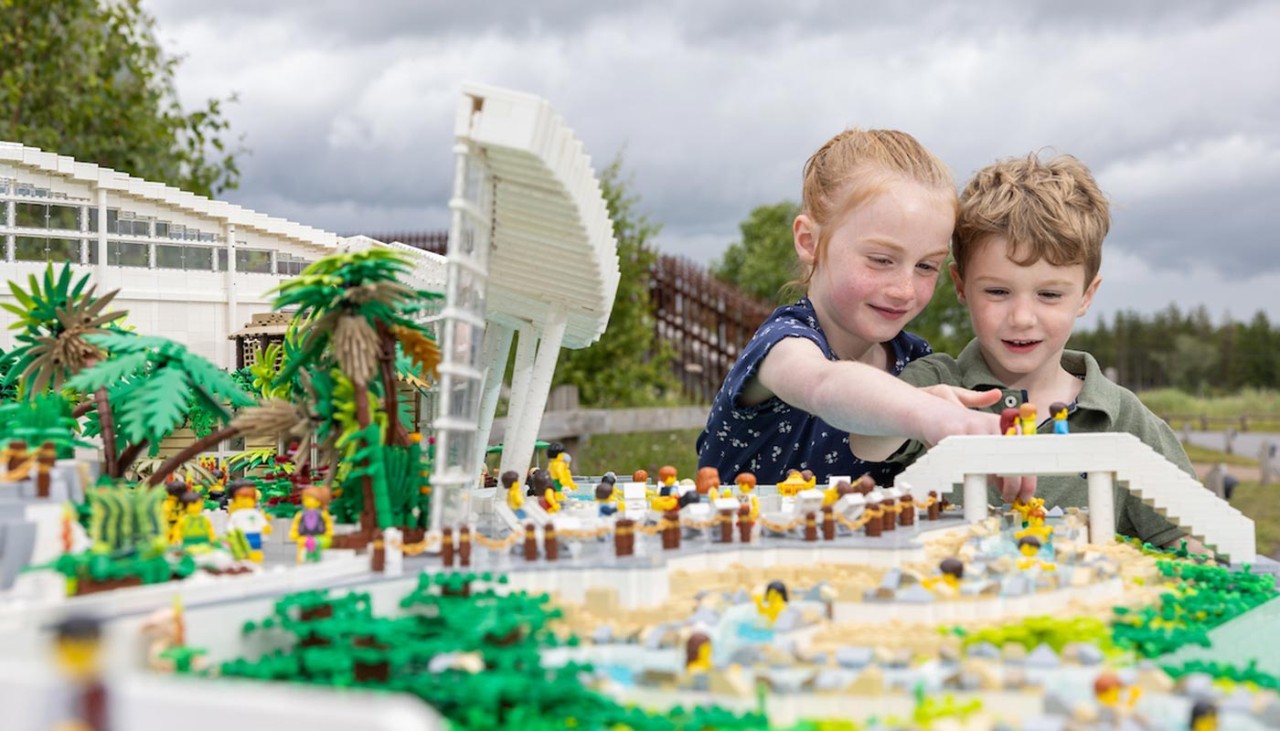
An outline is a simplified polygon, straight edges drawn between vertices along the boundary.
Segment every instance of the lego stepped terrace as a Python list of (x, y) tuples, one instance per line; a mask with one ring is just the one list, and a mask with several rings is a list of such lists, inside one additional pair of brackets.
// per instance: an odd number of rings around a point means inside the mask
[[(948, 437), (887, 485), (864, 476), (794, 473), (772, 486), (743, 475), (578, 464), (561, 445), (536, 443), (560, 349), (589, 347), (606, 330), (619, 277), (616, 238), (590, 157), (548, 101), (510, 90), (467, 84), (458, 98), (449, 248), (445, 258), (365, 237), (345, 238), (14, 144), (0, 144), (5, 334), (0, 429), (0, 694), (6, 729), (95, 728), (201, 728), (418, 729), (576, 728), (646, 729), (1259, 729), (1280, 727), (1280, 647), (1276, 647), (1274, 562), (1256, 555), (1253, 523), (1129, 434)], [(1089, 505), (988, 504), (988, 475), (1084, 474)], [(1116, 495), (1136, 495), (1196, 541), (1162, 549), (1116, 536)], [(503, 386), (511, 392), (498, 479), (486, 487), (486, 450)], [(529, 287), (553, 279), (573, 286)]]

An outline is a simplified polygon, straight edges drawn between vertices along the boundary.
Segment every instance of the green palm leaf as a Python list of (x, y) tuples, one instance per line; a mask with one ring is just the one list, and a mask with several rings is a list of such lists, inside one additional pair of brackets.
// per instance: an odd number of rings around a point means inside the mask
[[(67, 386), (76, 390), (87, 393), (95, 392), (100, 388), (115, 385), (126, 379), (134, 378), (143, 372), (149, 361), (149, 355), (144, 351), (124, 354), (101, 362), (96, 365), (81, 372), (67, 381)], [(95, 341), (99, 338), (106, 338), (112, 336), (91, 336)]]
[(129, 441), (136, 443), (146, 439), (156, 444), (184, 422), (191, 398), (191, 391), (184, 373), (177, 369), (159, 369), (144, 386), (139, 388), (133, 399), (115, 406), (115, 411), (124, 434)]

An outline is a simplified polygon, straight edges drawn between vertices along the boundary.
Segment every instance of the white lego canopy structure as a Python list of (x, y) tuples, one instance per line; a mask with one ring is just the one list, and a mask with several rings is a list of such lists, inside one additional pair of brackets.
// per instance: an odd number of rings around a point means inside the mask
[[(172, 338), (223, 367), (235, 367), (235, 344), (227, 338), (257, 314), (271, 311), (271, 299), (266, 293), (317, 259), (346, 247), (358, 248), (386, 245), (364, 237), (349, 238), (137, 178), (113, 170), (17, 144), (0, 141), (0, 279), (24, 281), (29, 274), (42, 274), (49, 263), (70, 262), (77, 273), (89, 271), (100, 293), (119, 288), (115, 302), (129, 311), (129, 322), (141, 332)], [(443, 256), (392, 243), (416, 261), (411, 285), (436, 292), (444, 292), (445, 268)], [(11, 314), (0, 309), (0, 348), (12, 348)], [(8, 289), (0, 289), (0, 301), (13, 301)]]
[(611, 220), (589, 157), (559, 115), (539, 97), (471, 83), (462, 89), (456, 121), (456, 167), (448, 257), (448, 297), (441, 321), (443, 358), (436, 426), (436, 466), (432, 481), (440, 499), (433, 502), (432, 528), (464, 522), (469, 512), (469, 488), (475, 488), (513, 339), (519, 333), (502, 467), (523, 473), (529, 465), (560, 347), (583, 348), (598, 339), (607, 325), (619, 278), (616, 244)]
[(923, 500), (932, 489), (944, 496), (963, 483), (965, 519), (974, 523), (987, 516), (987, 474), (1019, 475), (1087, 474), (1091, 543), (1108, 543), (1114, 540), (1114, 510), (1112, 486), (1116, 481), (1202, 543), (1236, 563), (1252, 563), (1257, 556), (1254, 523), (1136, 437), (1126, 433), (1087, 434), (1022, 436), (954, 436), (943, 440), (897, 477), (895, 485), (910, 491), (916, 500)]

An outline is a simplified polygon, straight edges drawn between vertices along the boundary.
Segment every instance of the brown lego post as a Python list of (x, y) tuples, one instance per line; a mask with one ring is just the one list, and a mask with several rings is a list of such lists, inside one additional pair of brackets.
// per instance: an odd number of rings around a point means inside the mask
[(537, 532), (535, 524), (529, 522), (525, 527), (523, 550), (524, 557), (526, 561), (536, 561), (538, 557)]
[(442, 547), (441, 554), (442, 562), (445, 567), (453, 567), (455, 551), (452, 529), (449, 527), (442, 527)]

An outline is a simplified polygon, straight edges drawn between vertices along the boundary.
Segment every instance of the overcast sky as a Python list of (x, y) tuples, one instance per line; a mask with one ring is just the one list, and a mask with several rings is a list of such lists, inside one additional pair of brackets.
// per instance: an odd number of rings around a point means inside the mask
[(252, 153), (241, 160), (242, 185), (226, 198), (256, 210), (342, 233), (445, 229), (453, 110), (463, 81), (480, 81), (542, 95), (565, 117), (601, 168), (621, 152), (644, 211), (663, 226), (658, 247), (706, 263), (738, 238), (738, 225), (754, 206), (799, 197), (801, 164), (820, 144), (847, 125), (908, 130), (951, 165), (959, 183), (993, 159), (1045, 149), (1073, 153), (1090, 165), (1113, 201), (1113, 229), (1107, 241), (1096, 313), (1206, 304), (1215, 317), (1247, 318), (1260, 308), (1280, 319), (1280, 2), (1079, 1), (1071, 3), (970, 0), (962, 3), (681, 1), (612, 3), (595, 0), (510, 1), (334, 0), (145, 0), (166, 51), (185, 57), (177, 73), (178, 91), (189, 107), (209, 97), (238, 96), (227, 115)]

